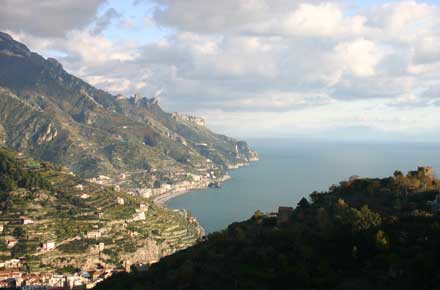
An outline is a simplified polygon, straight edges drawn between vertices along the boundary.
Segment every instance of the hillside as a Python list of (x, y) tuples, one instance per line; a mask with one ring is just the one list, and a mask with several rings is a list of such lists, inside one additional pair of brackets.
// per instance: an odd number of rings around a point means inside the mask
[(67, 167), (78, 175), (87, 178), (93, 178), (103, 175), (113, 179), (121, 174), (126, 174), (125, 189), (135, 188), (152, 187), (155, 181), (172, 184), (181, 181), (190, 180), (212, 173), (211, 179), (219, 178), (224, 175), (226, 169), (236, 167), (257, 159), (256, 153), (245, 143), (212, 132), (204, 126), (204, 121), (199, 118), (177, 114), (166, 113), (162, 110), (157, 100), (144, 98), (137, 95), (133, 97), (114, 96), (104, 91), (97, 89), (80, 79), (66, 72), (58, 61), (50, 58), (46, 59), (30, 50), (24, 45), (12, 39), (9, 35), (0, 32), (0, 143), (38, 159)]
[(88, 182), (47, 162), (39, 162), (1, 146), (0, 151), (0, 227), (2, 234), (0, 244), (1, 268), (20, 268), (24, 271), (33, 273), (56, 272), (72, 272), (76, 269), (93, 270), (99, 267), (129, 267), (133, 264), (146, 264), (157, 261), (161, 257), (194, 244), (202, 236), (202, 231), (195, 219), (190, 216), (184, 211), (174, 211), (157, 206), (142, 198), (129, 195), (111, 188)]
[(232, 224), (224, 231), (211, 234), (207, 241), (163, 259), (148, 271), (117, 275), (97, 286), (96, 290), (165, 289), (322, 289), (409, 289), (438, 289), (440, 260), (440, 218), (438, 214), (440, 207), (440, 181), (434, 177), (431, 168), (422, 167), (405, 175), (398, 171), (391, 178), (373, 179), (353, 177), (332, 187), (326, 192), (315, 192), (311, 194), (311, 201), (302, 198), (295, 209), (281, 206), (278, 213), (268, 214), (257, 211), (253, 217), (247, 221)]

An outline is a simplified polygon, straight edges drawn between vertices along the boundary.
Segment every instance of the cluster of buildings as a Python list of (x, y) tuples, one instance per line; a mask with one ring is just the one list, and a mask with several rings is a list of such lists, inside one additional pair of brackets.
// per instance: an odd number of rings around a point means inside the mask
[(133, 214), (133, 221), (141, 221), (146, 219), (146, 214), (144, 213), (148, 211), (148, 205), (144, 204), (141, 204), (138, 210), (137, 208), (135, 214)]
[(0, 270), (0, 288), (11, 288), (15, 287), (24, 290), (36, 290), (75, 289), (75, 290), (90, 289), (94, 287), (99, 283), (117, 273), (124, 272), (125, 268), (111, 268), (100, 268), (89, 272), (85, 271), (82, 271), (71, 274), (41, 273), (27, 273), (22, 271), (18, 268), (14, 269)]

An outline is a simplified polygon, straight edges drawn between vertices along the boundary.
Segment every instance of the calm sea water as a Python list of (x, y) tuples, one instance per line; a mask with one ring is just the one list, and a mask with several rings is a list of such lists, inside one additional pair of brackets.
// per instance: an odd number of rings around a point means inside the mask
[(395, 169), (405, 171), (412, 170), (422, 165), (432, 165), (436, 171), (440, 173), (440, 144), (389, 144), (309, 143), (280, 140), (260, 140), (252, 143), (253, 147), (259, 152), (261, 160), (247, 167), (230, 172), (233, 179), (226, 182), (224, 188), (195, 191), (171, 200), (166, 204), (172, 208), (184, 208), (189, 210), (199, 221), (208, 233), (214, 231), (223, 229), (232, 222), (247, 219), (258, 209), (265, 211), (275, 211), (279, 205), (295, 206), (302, 197), (307, 196), (315, 190), (326, 190), (330, 186), (348, 178), (353, 175), (358, 175), (364, 177), (383, 177), (392, 175)]

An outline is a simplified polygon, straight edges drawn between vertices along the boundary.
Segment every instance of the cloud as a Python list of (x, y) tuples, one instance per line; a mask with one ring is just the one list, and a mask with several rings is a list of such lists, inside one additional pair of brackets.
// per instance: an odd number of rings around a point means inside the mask
[(337, 57), (341, 62), (345, 63), (346, 69), (356, 76), (361, 77), (367, 77), (375, 75), (375, 68), (380, 62), (383, 57), (382, 52), (377, 48), (375, 43), (371, 41), (363, 39), (358, 39), (348, 42), (339, 43), (334, 49)]
[[(252, 132), (275, 131), (275, 127), (316, 130), (320, 127), (336, 127), (351, 124), (357, 128), (372, 127), (378, 130), (414, 130), (418, 126), (427, 126), (426, 122), (413, 117), (408, 121), (398, 117), (400, 112), (420, 116), (420, 111), (437, 113), (440, 72), (440, 11), (438, 5), (412, 1), (397, 1), (356, 9), (348, 1), (302, 0), (233, 0), (216, 1), (194, 0), (151, 0), (132, 3), (128, 12), (119, 11), (109, 3), (101, 7), (101, 1), (92, 1), (80, 10), (76, 21), (48, 17), (49, 13), (56, 13), (60, 8), (74, 10), (75, 2), (64, 1), (45, 12), (47, 17), (34, 23), (28, 19), (21, 22), (0, 18), (0, 28), (6, 28), (32, 48), (42, 52), (58, 52), (60, 60), (67, 69), (101, 88), (128, 95), (138, 92), (148, 96), (158, 95), (166, 109), (205, 115), (220, 130), (233, 122), (235, 130), (239, 126), (255, 126)], [(20, 0), (15, 2), (11, 15), (19, 13)], [(118, 35), (131, 35), (133, 41), (122, 40)], [(134, 10), (140, 15), (140, 22), (132, 17)], [(41, 1), (37, 4), (36, 11), (47, 2)], [(378, 105), (369, 108), (365, 102)], [(379, 114), (386, 114), (391, 117), (381, 118)], [(109, 25), (117, 19), (118, 25)], [(266, 117), (272, 121), (263, 123)], [(150, 41), (141, 41), (146, 36)]]
[(95, 17), (99, 6), (106, 0), (90, 0), (86, 1), (66, 0), (53, 1), (49, 0), (32, 1), (22, 0), (4, 0), (1, 2), (0, 17), (0, 28), (3, 30), (9, 30), (20, 34), (20, 32), (42, 37), (63, 37), (65, 33), (74, 29), (79, 29), (84, 27), (90, 23)]
[(115, 19), (121, 18), (122, 15), (119, 13), (113, 8), (108, 8), (104, 14), (96, 18), (94, 25), (93, 32), (94, 34), (98, 34), (102, 32), (103, 30), (107, 28), (107, 26), (111, 24), (111, 22)]

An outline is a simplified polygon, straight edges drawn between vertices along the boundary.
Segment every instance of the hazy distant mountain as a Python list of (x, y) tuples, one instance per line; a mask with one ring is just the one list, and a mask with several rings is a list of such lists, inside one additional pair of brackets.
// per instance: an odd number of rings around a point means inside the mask
[(115, 96), (94, 87), (65, 71), (60, 63), (50, 58), (46, 59), (39, 55), (30, 51), (26, 46), (12, 39), (9, 35), (0, 32), (0, 142), (19, 151), (28, 153), (37, 158), (66, 166), (85, 177), (91, 177), (100, 174), (112, 175), (125, 171), (132, 171), (149, 169), (169, 171), (181, 170), (202, 172), (214, 167), (219, 171), (256, 158), (256, 153), (249, 148), (247, 144), (212, 132), (205, 127), (203, 119), (177, 114), (170, 114), (163, 111), (156, 100), (139, 97), (126, 98), (122, 96)]

